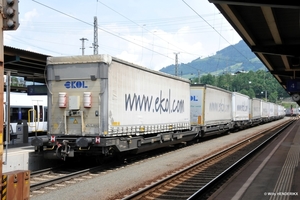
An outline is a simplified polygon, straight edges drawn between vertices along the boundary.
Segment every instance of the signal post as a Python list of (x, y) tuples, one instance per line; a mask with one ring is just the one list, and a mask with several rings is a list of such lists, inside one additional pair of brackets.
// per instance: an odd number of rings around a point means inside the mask
[[(1, 188), (2, 188), (2, 167), (3, 159), (2, 161), (3, 153), (3, 142), (4, 118), (3, 119), (4, 115), (1, 113), (4, 113), (3, 106), (4, 98), (3, 100), (4, 84), (4, 79), (3, 81), (4, 73), (4, 54), (3, 35), (3, 30), (1, 30), (0, 33), (0, 81), (0, 100), (1, 104), (0, 109), (0, 160), (1, 164), (0, 166)], [(3, 2), (0, 2), (1, 16), (2, 19), (0, 21), (0, 27), (3, 27)], [(1, 198), (2, 200), (2, 196), (1, 194)], [(2, 191), (2, 189), (0, 190)], [(2, 192), (0, 193), (2, 194)]]
[[(30, 172), (27, 170), (22, 170), (14, 171), (6, 173), (2, 173), (3, 157), (3, 140), (4, 130), (4, 117), (3, 112), (4, 114), (3, 104), (4, 100), (3, 96), (4, 92), (4, 48), (3, 31), (16, 30), (19, 26), (19, 20), (18, 22), (19, 15), (18, 6), (19, 0), (0, 0), (0, 11), (1, 15), (0, 22), (0, 26), (2, 29), (0, 32), (0, 101), (2, 105), (0, 107), (0, 175), (1, 179), (0, 184), (1, 191), (0, 195), (1, 199), (18, 199), (22, 200), (29, 199), (30, 183)], [(7, 142), (9, 137), (6, 138)], [(7, 165), (7, 160), (5, 160), (5, 161)], [(8, 145), (8, 142), (5, 144)]]

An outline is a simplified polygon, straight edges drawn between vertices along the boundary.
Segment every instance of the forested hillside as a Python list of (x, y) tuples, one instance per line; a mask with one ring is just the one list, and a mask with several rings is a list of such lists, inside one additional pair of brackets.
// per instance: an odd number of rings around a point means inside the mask
[[(189, 63), (180, 63), (178, 69), (179, 76), (190, 79), (192, 84), (197, 84), (197, 83), (213, 85), (227, 90), (241, 93), (249, 96), (252, 98), (258, 98), (277, 103), (289, 97), (287, 93), (273, 76), (266, 68), (263, 64), (249, 48), (243, 40), (238, 43), (227, 47), (219, 51), (214, 55), (209, 57), (196, 59)], [(160, 71), (174, 75), (175, 71), (175, 65), (170, 65), (160, 70)]]
[[(194, 60), (189, 63), (179, 63), (178, 74), (183, 77), (188, 78), (195, 76), (199, 73), (203, 75), (207, 74), (218, 75), (225, 73), (234, 73), (238, 71), (251, 71), (264, 70), (265, 66), (262, 63), (248, 47), (242, 39), (240, 42), (234, 45), (229, 46), (219, 51), (217, 51), (215, 55), (203, 58), (199, 58)], [(175, 64), (162, 68), (160, 71), (174, 75), (175, 69)]]
[(259, 70), (257, 71), (251, 71), (244, 73), (231, 74), (227, 73), (220, 75), (212, 75), (210, 74), (199, 77), (191, 78), (191, 84), (197, 84), (199, 83), (204, 84), (208, 84), (216, 86), (227, 90), (241, 93), (249, 96), (252, 98), (257, 98), (264, 99), (271, 102), (278, 103), (290, 96), (287, 93), (269, 71), (263, 70)]

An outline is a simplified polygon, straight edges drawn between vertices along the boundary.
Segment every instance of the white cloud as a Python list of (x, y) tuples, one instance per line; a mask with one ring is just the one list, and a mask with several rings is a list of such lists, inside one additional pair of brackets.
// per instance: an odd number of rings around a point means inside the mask
[(39, 16), (39, 15), (36, 9), (35, 8), (27, 12), (23, 15), (20, 15), (25, 17), (20, 21), (25, 24), (22, 24), (26, 26), (28, 22), (31, 22)]
[[(19, 29), (5, 34), (5, 45), (28, 50), (54, 56), (71, 55), (81, 55), (81, 43), (80, 38), (88, 38), (85, 42), (85, 54), (93, 54), (92, 44), (94, 41), (94, 31), (93, 22), (94, 16), (98, 16), (98, 22), (99, 26), (98, 33), (98, 53), (109, 54), (145, 67), (157, 70), (175, 63), (175, 56), (174, 52), (181, 52), (178, 56), (180, 63), (187, 63), (199, 57), (205, 57), (213, 54), (225, 47), (238, 42), (240, 38), (232, 29), (227, 22), (214, 6), (206, 1), (199, 1), (189, 0), (190, 4), (201, 16), (205, 18), (206, 22), (198, 16), (181, 1), (165, 1), (137, 2), (133, 4), (113, 0), (105, 3), (115, 10), (112, 10), (97, 2), (87, 2), (85, 3), (68, 0), (64, 1), (55, 0), (45, 3), (51, 9), (31, 1), (21, 4), (25, 1), (20, 2), (20, 13), (21, 23)], [(85, 4), (89, 7), (89, 12), (82, 12)], [(226, 41), (215, 31), (218, 31), (228, 41)], [(170, 3), (173, 4), (174, 9), (170, 9)], [(76, 18), (66, 16), (69, 14)], [(62, 11), (58, 12), (52, 9)], [(160, 6), (157, 7), (158, 2)]]

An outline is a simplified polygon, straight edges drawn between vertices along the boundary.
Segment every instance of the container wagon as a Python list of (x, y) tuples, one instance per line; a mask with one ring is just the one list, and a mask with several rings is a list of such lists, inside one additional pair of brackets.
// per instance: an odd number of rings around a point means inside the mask
[(250, 101), (250, 97), (246, 95), (241, 94), (236, 92), (232, 92), (232, 119), (234, 123), (234, 128), (237, 129), (241, 129), (245, 128), (250, 125), (249, 114), (250, 112), (249, 107)]
[(191, 86), (191, 122), (192, 130), (197, 132), (200, 137), (204, 137), (208, 135), (215, 134), (223, 133), (228, 131), (233, 128), (232, 115), (232, 92), (206, 84), (196, 84)]
[(262, 121), (262, 100), (257, 98), (254, 98), (250, 99), (250, 115), (249, 119), (252, 126), (254, 126), (260, 124)]
[(271, 102), (267, 102), (269, 103), (269, 121), (273, 121), (275, 117), (275, 104)]
[(274, 116), (273, 120), (275, 120), (279, 119), (279, 105), (278, 104), (274, 104)]
[(262, 101), (262, 121), (263, 123), (267, 123), (269, 120), (269, 116), (270, 112), (269, 103), (265, 101)]
[(285, 114), (285, 109), (282, 105), (278, 105), (278, 107), (279, 119), (281, 119), (285, 117), (286, 113)]
[(34, 138), (31, 145), (36, 146), (36, 150), (43, 150), (47, 158), (59, 158), (64, 160), (68, 157), (76, 157), (76, 155), (94, 155), (98, 156), (125, 153), (137, 153), (169, 145), (188, 141), (194, 139), (195, 133), (190, 130), (190, 81), (177, 77), (145, 68), (108, 55), (93, 55), (89, 56), (51, 57), (47, 58), (47, 82), (49, 87), (48, 102), (48, 110), (49, 114), (48, 121), (48, 138)]

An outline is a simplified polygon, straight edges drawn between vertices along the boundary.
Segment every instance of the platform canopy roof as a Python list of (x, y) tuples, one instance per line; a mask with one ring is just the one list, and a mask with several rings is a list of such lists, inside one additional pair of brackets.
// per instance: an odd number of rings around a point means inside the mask
[(5, 75), (7, 71), (11, 71), (11, 76), (18, 76), (23, 77), (27, 81), (31, 81), (41, 83), (45, 83), (46, 77), (46, 60), (49, 55), (46, 55), (34, 52), (24, 50), (11, 47), (7, 46), (4, 46), (4, 73)]
[(242, 38), (250, 48), (262, 62), (287, 92), (291, 95), (300, 93), (300, 11), (300, 1), (290, 0), (281, 1), (259, 0), (209, 0), (209, 2), (214, 4)]

